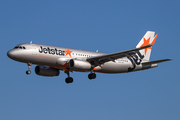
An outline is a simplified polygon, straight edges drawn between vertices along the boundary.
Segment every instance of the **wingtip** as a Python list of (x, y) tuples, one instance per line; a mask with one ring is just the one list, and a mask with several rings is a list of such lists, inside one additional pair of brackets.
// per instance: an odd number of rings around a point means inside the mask
[(174, 59), (172, 59), (164, 59), (164, 61), (170, 61)]
[(167, 61), (172, 61), (174, 59), (167, 59)]

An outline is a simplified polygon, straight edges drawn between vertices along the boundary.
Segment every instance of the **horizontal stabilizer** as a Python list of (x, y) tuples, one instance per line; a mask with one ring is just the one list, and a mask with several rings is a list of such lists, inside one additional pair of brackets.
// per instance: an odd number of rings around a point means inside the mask
[(162, 60), (152, 61), (141, 63), (144, 65), (156, 64), (159, 63), (169, 61), (173, 59), (164, 59)]

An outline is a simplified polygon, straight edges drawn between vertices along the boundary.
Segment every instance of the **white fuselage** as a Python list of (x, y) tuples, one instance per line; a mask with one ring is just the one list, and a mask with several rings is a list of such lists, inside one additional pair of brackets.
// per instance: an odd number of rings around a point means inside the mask
[(97, 78), (95, 72), (106, 73), (123, 73), (130, 72), (147, 69), (157, 67), (159, 63), (169, 61), (172, 59), (166, 59), (153, 61), (149, 61), (151, 53), (152, 47), (154, 44), (158, 35), (157, 33), (155, 36), (155, 32), (151, 31), (147, 31), (140, 41), (134, 49), (127, 50), (109, 54), (105, 53), (95, 52), (68, 48), (53, 46), (38, 44), (27, 43), (18, 45), (7, 53), (8, 57), (12, 59), (20, 62), (27, 63), (28, 67), (26, 74), (30, 74), (31, 73), (30, 69), (32, 64), (36, 64), (35, 71), (36, 75), (47, 76), (57, 76), (60, 74), (60, 70), (62, 70), (69, 76), (65, 79), (66, 83), (72, 83), (74, 78), (70, 77), (70, 72), (74, 71), (83, 72), (91, 72), (88, 76), (89, 79), (93, 79)]

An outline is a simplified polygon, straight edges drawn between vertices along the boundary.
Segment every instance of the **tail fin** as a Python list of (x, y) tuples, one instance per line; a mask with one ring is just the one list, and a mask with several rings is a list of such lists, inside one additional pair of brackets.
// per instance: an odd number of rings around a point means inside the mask
[[(155, 42), (158, 35), (157, 33), (155, 37), (154, 38), (155, 32), (151, 31), (147, 31), (146, 33), (141, 40), (137, 45), (136, 48), (137, 48), (149, 45), (149, 44), (154, 45)], [(149, 61), (152, 48), (153, 47), (150, 47), (139, 51), (142, 56), (144, 56), (143, 59)]]

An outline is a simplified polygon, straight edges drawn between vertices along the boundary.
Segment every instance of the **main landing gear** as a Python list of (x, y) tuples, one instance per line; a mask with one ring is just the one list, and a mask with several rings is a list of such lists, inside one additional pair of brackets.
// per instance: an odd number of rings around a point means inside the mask
[(27, 63), (28, 67), (28, 70), (26, 72), (27, 75), (31, 74), (31, 70), (30, 72), (31, 66), (32, 64), (31, 63)]
[(91, 80), (96, 78), (96, 74), (91, 71), (91, 72), (88, 76), (89, 79)]
[[(66, 73), (68, 76), (65, 80), (66, 83), (68, 84), (73, 82), (73, 78), (71, 76), (70, 78), (69, 69), (67, 69), (63, 72)], [(91, 72), (88, 76), (89, 79), (91, 80), (96, 78), (96, 74), (91, 71)]]
[(72, 83), (73, 82), (73, 78), (71, 76), (70, 78), (69, 71), (67, 68), (64, 72), (69, 76), (65, 79), (66, 84), (67, 83)]
[(88, 76), (89, 79), (91, 80), (96, 78), (96, 74), (94, 73), (90, 73)]

